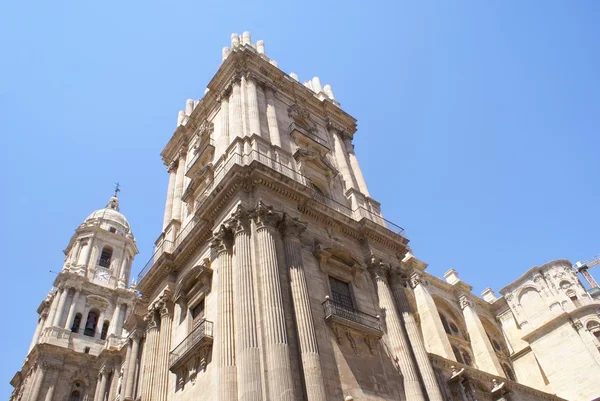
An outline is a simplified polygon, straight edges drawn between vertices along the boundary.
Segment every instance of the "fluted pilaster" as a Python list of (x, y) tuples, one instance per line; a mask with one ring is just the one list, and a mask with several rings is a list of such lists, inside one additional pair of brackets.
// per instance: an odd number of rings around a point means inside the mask
[(39, 316), (38, 321), (38, 323), (31, 342), (30, 345), (28, 352), (36, 345), (39, 339), (39, 337), (44, 326), (47, 316), (48, 315), (44, 312)]
[(155, 369), (157, 362), (158, 348), (157, 350), (159, 332), (158, 327), (158, 323), (156, 317), (156, 312), (152, 307), (143, 319), (146, 321), (146, 341), (143, 356), (143, 374), (141, 377), (141, 390), (142, 400), (152, 400), (153, 396), (155, 376)]
[(358, 160), (354, 151), (354, 147), (349, 136), (344, 136), (344, 140), (346, 149), (348, 153), (349, 162), (355, 179), (359, 189), (365, 196), (369, 197), (370, 195), (363, 175)]
[(172, 163), (168, 166), (167, 170), (169, 174), (169, 178), (167, 192), (164, 217), (163, 224), (163, 232), (173, 218), (172, 212), (173, 206), (173, 198), (175, 189), (176, 173), (176, 169), (174, 163)]
[(79, 299), (81, 291), (80, 289), (76, 289), (75, 294), (74, 292), (73, 298), (70, 305), (68, 314), (64, 326), (65, 329), (70, 329), (73, 323), (73, 319), (74, 319), (76, 309), (79, 302)]
[(284, 310), (275, 239), (277, 223), (281, 220), (281, 215), (274, 212), (272, 208), (260, 202), (254, 214), (257, 229), (258, 257), (259, 272), (260, 306), (263, 328), (263, 344), (265, 351), (265, 368), (268, 396), (269, 400), (294, 400), (294, 390)]
[(127, 352), (125, 366), (125, 370), (121, 387), (122, 387), (122, 396), (125, 401), (133, 399), (133, 390), (135, 382), (135, 374), (136, 366), (139, 355), (139, 348), (142, 335), (137, 329), (130, 336), (130, 343)]
[(157, 401), (167, 401), (168, 397), (169, 355), (171, 344), (172, 320), (172, 315), (173, 309), (169, 293), (163, 293), (157, 305), (160, 315), (160, 329), (156, 371), (155, 370), (156, 380), (152, 389), (156, 391), (156, 395), (153, 399)]
[(281, 147), (281, 140), (280, 133), (277, 120), (275, 98), (275, 88), (269, 86), (265, 88), (266, 108), (267, 121), (268, 125), (270, 141), (273, 146)]
[(292, 297), (297, 327), (306, 392), (308, 401), (327, 401), (318, 349), (317, 338), (312, 316), (309, 292), (302, 260), (302, 253), (300, 237), (306, 228), (306, 224), (285, 214), (283, 219), (278, 225), (282, 233), (286, 260), (291, 286)]
[(64, 315), (64, 313), (66, 302), (68, 297), (68, 293), (69, 289), (67, 288), (66, 288), (61, 289), (61, 290), (59, 303), (56, 312), (54, 320), (52, 324), (54, 326), (60, 326), (61, 321)]
[(248, 73), (247, 78), (247, 94), (248, 108), (249, 130), (249, 135), (255, 134), (261, 136), (260, 117), (258, 103), (257, 83), (255, 77), (249, 74)]
[(51, 366), (49, 367), (48, 376), (48, 386), (44, 399), (46, 401), (51, 401), (53, 400), (58, 378), (59, 372), (58, 368), (55, 366)]
[(238, 401), (262, 401), (260, 354), (257, 333), (255, 310), (254, 286), (251, 255), (250, 226), (249, 214), (240, 205), (228, 223), (234, 231), (234, 254), (233, 259), (234, 267), (232, 276), (235, 290), (234, 297), (235, 352), (235, 357), (237, 369), (237, 383)]
[(394, 303), (388, 279), (389, 267), (378, 261), (372, 261), (369, 268), (375, 279), (378, 297), (380, 306), (385, 312), (386, 333), (385, 336), (394, 357), (399, 367), (403, 377), (406, 399), (418, 401), (425, 400), (420, 384), (416, 367), (412, 359), (409, 345), (402, 327), (401, 322)]
[(110, 373), (110, 372), (109, 368), (103, 367), (100, 372), (101, 376), (95, 401), (105, 401), (106, 397), (106, 393), (108, 381), (108, 377)]
[(183, 202), (181, 198), (183, 193), (184, 182), (185, 176), (185, 170), (186, 166), (185, 164), (186, 156), (186, 152), (181, 152), (179, 156), (178, 165), (176, 174), (174, 194), (173, 198), (172, 219), (178, 220), (182, 223), (182, 210)]
[(237, 398), (237, 385), (235, 351), (234, 301), (233, 289), (232, 254), (232, 244), (233, 240), (231, 232), (222, 226), (214, 236), (214, 240), (212, 246), (215, 250), (217, 254), (217, 262), (219, 279), (218, 309), (217, 313), (219, 321), (218, 327), (217, 346), (217, 350), (219, 373), (219, 401), (235, 401)]
[(29, 401), (39, 401), (40, 396), (41, 388), (43, 384), (47, 367), (47, 366), (42, 363), (37, 366), (35, 377), (35, 379), (33, 383), (33, 387), (30, 394)]
[(409, 341), (412, 349), (428, 396), (430, 401), (444, 401), (432, 366), (423, 342), (420, 332), (413, 314), (410, 309), (410, 307), (405, 290), (405, 281), (396, 270), (392, 282), (392, 288), (395, 301), (408, 336)]
[(224, 151), (229, 146), (230, 142), (229, 123), (230, 125), (229, 116), (229, 112), (230, 108), (229, 103), (229, 93), (226, 92), (222, 94), (220, 98), (221, 106), (221, 130), (219, 139), (221, 142), (221, 147)]
[(345, 189), (358, 188), (355, 179), (351, 172), (348, 162), (347, 157), (347, 153), (337, 128), (329, 123), (328, 128), (333, 138), (334, 150), (334, 155), (336, 162), (338, 168), (340, 172), (345, 183)]
[(229, 104), (229, 134), (230, 140), (236, 137), (242, 138), (244, 136), (243, 132), (242, 115), (241, 88), (240, 84), (239, 77), (235, 77), (231, 85), (231, 94)]

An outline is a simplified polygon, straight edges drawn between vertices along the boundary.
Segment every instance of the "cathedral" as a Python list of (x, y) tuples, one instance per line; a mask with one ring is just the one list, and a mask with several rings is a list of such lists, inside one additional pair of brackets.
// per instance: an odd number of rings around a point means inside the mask
[(189, 100), (178, 115), (176, 128), (161, 154), (169, 176), (162, 231), (155, 242), (154, 253), (135, 279), (130, 272), (138, 250), (131, 226), (120, 210), (118, 192), (77, 227), (65, 250), (66, 259), (49, 295), (38, 305), (38, 323), (24, 364), (11, 380), (14, 390), (9, 401), (301, 401), (397, 400), (420, 401), (557, 400), (588, 401), (600, 398), (600, 300), (583, 286), (569, 260), (558, 260), (534, 267), (495, 294), (490, 288), (477, 297), (453, 268), (441, 279), (426, 272), (427, 264), (414, 256), (403, 229), (386, 220), (369, 192), (353, 147), (357, 120), (342, 110), (331, 89), (317, 78), (301, 82), (296, 74), (283, 72), (266, 53), (263, 41), (252, 42), (249, 32), (231, 35), (231, 46), (222, 50), (222, 62), (200, 100)]

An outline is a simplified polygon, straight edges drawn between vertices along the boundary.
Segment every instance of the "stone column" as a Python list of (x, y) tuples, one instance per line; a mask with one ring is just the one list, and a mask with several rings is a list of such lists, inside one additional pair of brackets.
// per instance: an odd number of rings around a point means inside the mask
[(235, 357), (237, 369), (237, 379), (238, 401), (262, 401), (260, 354), (257, 335), (255, 310), (254, 289), (251, 254), (250, 223), (248, 213), (240, 205), (228, 223), (234, 231), (234, 255), (233, 259), (234, 267), (232, 276), (234, 284), (234, 315), (235, 337)]
[(163, 223), (163, 231), (164, 231), (172, 219), (173, 203), (173, 199), (175, 188), (176, 173), (174, 163), (171, 163), (167, 168), (167, 172), (169, 173), (169, 177), (165, 208), (164, 218)]
[(77, 240), (72, 250), (72, 252), (70, 256), (69, 261), (71, 265), (76, 265), (77, 261), (77, 257), (81, 246), (81, 238)]
[(328, 124), (328, 129), (330, 133), (333, 138), (334, 150), (334, 156), (337, 163), (336, 163), (339, 170), (345, 183), (345, 190), (352, 188), (358, 189), (358, 187), (353, 175), (352, 174), (349, 167), (345, 147), (340, 136), (339, 131), (332, 123)]
[(345, 146), (347, 151), (351, 169), (359, 189), (365, 196), (370, 197), (367, 187), (366, 182), (363, 175), (356, 156), (354, 150), (354, 146), (351, 141), (350, 137), (346, 135), (344, 139)]
[(66, 329), (70, 329), (73, 323), (73, 321), (78, 303), (81, 290), (80, 289), (76, 289), (71, 303), (65, 324), (64, 328)]
[(242, 129), (242, 137), (249, 136), (249, 127), (247, 105), (248, 104), (247, 81), (246, 73), (242, 73), (240, 80), (241, 92), (240, 96), (241, 102)]
[(243, 134), (242, 113), (241, 90), (240, 81), (240, 77), (233, 77), (231, 95), (229, 105), (229, 135), (231, 139), (236, 137), (241, 138), (245, 135)]
[(380, 308), (384, 310), (385, 321), (387, 342), (403, 376), (404, 387), (407, 400), (417, 400), (426, 401), (421, 388), (416, 366), (411, 357), (410, 347), (403, 331), (400, 319), (396, 309), (388, 279), (389, 267), (378, 261), (373, 260), (368, 268), (374, 276)]
[(271, 86), (267, 86), (265, 89), (266, 107), (266, 111), (269, 134), (270, 140), (272, 145), (281, 148), (281, 140), (280, 133), (277, 120), (275, 98), (275, 88)]
[(414, 272), (410, 278), (410, 284), (413, 289), (415, 297), (421, 325), (421, 332), (423, 336), (424, 343), (426, 351), (456, 362), (456, 359), (441, 320), (439, 313), (432, 297), (426, 287), (426, 283), (420, 272)]
[(395, 271), (392, 283), (393, 294), (411, 346), (428, 396), (430, 401), (444, 401), (442, 394), (440, 389), (432, 366), (423, 342), (419, 328), (410, 307), (405, 290), (405, 280), (402, 279), (398, 271)]
[(101, 379), (99, 385), (98, 390), (95, 401), (105, 401), (108, 377), (110, 373), (109, 369), (105, 367), (103, 367), (100, 371), (101, 375)]
[(308, 401), (327, 401), (326, 393), (318, 349), (317, 337), (312, 316), (309, 292), (302, 260), (302, 249), (300, 237), (306, 228), (307, 224), (291, 217), (285, 214), (279, 226), (283, 236), (283, 240), (285, 251), (285, 256), (291, 284), (291, 290), (299, 342), (306, 392)]
[(48, 379), (49, 383), (44, 400), (47, 401), (52, 401), (57, 383), (59, 372), (58, 368), (54, 366), (50, 366), (48, 375), (49, 377)]
[(265, 370), (268, 396), (269, 400), (294, 400), (294, 389), (286, 327), (283, 299), (280, 280), (275, 236), (277, 232), (276, 226), (282, 217), (271, 208), (260, 201), (254, 215), (256, 230), (258, 247), (257, 252), (259, 276), (257, 281), (261, 295), (259, 299), (260, 309), (263, 327), (263, 345), (265, 353)]
[(179, 155), (179, 159), (178, 164), (175, 182), (174, 196), (173, 199), (172, 218), (180, 221), (181, 223), (182, 213), (182, 209), (183, 203), (181, 197), (183, 193), (185, 167), (185, 152), (181, 152)]
[(133, 392), (135, 380), (135, 373), (139, 350), (141, 335), (138, 331), (134, 331), (130, 337), (131, 339), (131, 346), (132, 347), (128, 348), (128, 353), (124, 378), (123, 380), (122, 387), (124, 390), (124, 399), (128, 401), (133, 399)]
[(130, 336), (127, 340), (125, 360), (123, 364), (123, 373), (120, 392), (118, 394), (121, 400), (125, 399), (126, 393), (127, 383), (129, 379), (129, 366), (131, 362), (132, 356), (131, 357), (132, 351), (132, 340)]
[(36, 376), (33, 382), (33, 387), (31, 391), (31, 395), (28, 401), (39, 401), (39, 397), (44, 380), (47, 367), (44, 363), (40, 363), (37, 368)]
[(140, 377), (141, 385), (141, 396), (142, 400), (152, 400), (153, 391), (155, 391), (154, 384), (155, 370), (157, 354), (158, 336), (158, 324), (156, 320), (156, 312), (152, 307), (143, 319), (146, 321), (146, 342), (144, 347), (143, 360), (143, 365), (144, 369)]
[(65, 307), (65, 305), (68, 295), (68, 288), (61, 288), (60, 293), (60, 298), (56, 312), (54, 317), (54, 321), (52, 323), (53, 326), (59, 326), (62, 319)]
[(102, 333), (102, 329), (106, 318), (106, 309), (103, 309), (100, 313), (98, 321), (96, 327), (97, 331), (94, 336), (95, 337), (100, 338)]
[(28, 352), (36, 345), (39, 339), (39, 337), (43, 328), (47, 317), (47, 313), (43, 312), (44, 313), (41, 313), (38, 319), (38, 323), (35, 330), (33, 338), (29, 348)]
[(489, 338), (478, 315), (475, 311), (473, 303), (466, 294), (459, 295), (459, 303), (462, 310), (466, 326), (477, 367), (481, 370), (497, 376), (505, 377), (505, 374), (499, 361)]
[(112, 317), (109, 329), (109, 335), (117, 335), (118, 323), (120, 317), (121, 309), (121, 305), (118, 299), (112, 316)]
[(88, 239), (88, 243), (84, 250), (85, 252), (82, 259), (85, 266), (89, 266), (89, 261), (91, 256), (91, 252), (93, 248), (94, 237), (89, 237)]
[(225, 92), (220, 95), (221, 111), (221, 119), (222, 117), (221, 124), (222, 131), (220, 134), (220, 139), (222, 146), (222, 153), (226, 153), (225, 152), (230, 143), (229, 126), (229, 92)]
[(160, 315), (160, 329), (158, 353), (155, 373), (156, 377), (153, 383), (152, 390), (156, 392), (153, 398), (157, 401), (167, 401), (168, 397), (169, 359), (169, 354), (171, 345), (172, 317), (173, 307), (168, 293), (163, 293), (158, 304)]
[(232, 234), (223, 225), (215, 235), (212, 245), (217, 254), (216, 260), (218, 268), (219, 279), (218, 306), (217, 316), (219, 321), (217, 343), (217, 351), (219, 374), (219, 395), (218, 399), (222, 401), (235, 401), (237, 398), (237, 386), (235, 352), (234, 299), (232, 273)]
[(249, 128), (249, 136), (255, 134), (261, 136), (260, 118), (259, 111), (258, 103), (257, 86), (256, 79), (253, 75), (249, 74), (247, 76), (247, 84), (248, 106)]
[(58, 287), (55, 291), (49, 310), (49, 313), (45, 323), (45, 327), (50, 327), (54, 324), (53, 323), (56, 313), (60, 299), (60, 297), (61, 293), (59, 288)]

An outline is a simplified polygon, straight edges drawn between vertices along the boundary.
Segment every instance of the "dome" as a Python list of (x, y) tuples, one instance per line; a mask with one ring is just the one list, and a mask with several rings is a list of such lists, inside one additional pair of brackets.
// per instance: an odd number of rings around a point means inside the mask
[(90, 214), (85, 220), (83, 224), (86, 225), (98, 225), (105, 230), (115, 232), (122, 235), (131, 235), (130, 225), (124, 215), (119, 212), (119, 202), (117, 197), (112, 196), (105, 208), (97, 210)]

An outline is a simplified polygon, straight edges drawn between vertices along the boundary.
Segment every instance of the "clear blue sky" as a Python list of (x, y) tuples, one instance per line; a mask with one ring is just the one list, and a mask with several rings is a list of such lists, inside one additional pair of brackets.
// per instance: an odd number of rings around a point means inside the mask
[(356, 150), (373, 197), (381, 202), (386, 218), (406, 228), (416, 255), (430, 264), (429, 271), (439, 276), (453, 266), (478, 294), (487, 286), (499, 289), (531, 267), (556, 258), (583, 259), (600, 253), (598, 203), (600, 75), (600, 3), (596, 1), (560, 1), (344, 2), (342, 7), (326, 1), (285, 2), (127, 1), (90, 2), (7, 1), (0, 4), (0, 128), (3, 228), (3, 327), (0, 342), (4, 346), (0, 371), (0, 399), (10, 395), (9, 380), (22, 364), (36, 323), (36, 308), (47, 293), (64, 257), (62, 252), (74, 230), (90, 212), (105, 205), (117, 180), (122, 184), (121, 209), (131, 222), (140, 250), (133, 269), (136, 273), (145, 264), (161, 228), (167, 174), (158, 154), (175, 129), (177, 112), (188, 98), (198, 98), (219, 65), (222, 47), (228, 45), (231, 32), (251, 31), (254, 40), (265, 39), (267, 53), (287, 72), (295, 72), (305, 80), (317, 75), (323, 84), (330, 83), (343, 108), (358, 119)]

